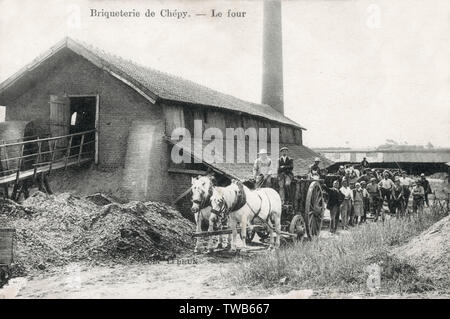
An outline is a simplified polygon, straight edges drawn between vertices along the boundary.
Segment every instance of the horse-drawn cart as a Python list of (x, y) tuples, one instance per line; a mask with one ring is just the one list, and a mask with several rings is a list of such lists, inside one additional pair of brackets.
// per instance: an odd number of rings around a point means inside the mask
[[(323, 185), (331, 188), (332, 182), (340, 177), (336, 175), (325, 175), (320, 179), (309, 179), (305, 176), (296, 176), (292, 182), (290, 188), (286, 193), (287, 198), (282, 208), (281, 221), (281, 236), (287, 238), (301, 240), (318, 236), (321, 230), (326, 203), (326, 196)], [(256, 233), (263, 241), (269, 237), (269, 227), (271, 227), (268, 222), (256, 216), (251, 222), (252, 226), (247, 228), (247, 242), (251, 242), (254, 238)], [(195, 232), (194, 237), (205, 237), (217, 235), (231, 234), (231, 229), (226, 228), (213, 231)], [(251, 188), (253, 183), (251, 182), (243, 182)], [(277, 191), (277, 183), (273, 183), (273, 188)]]
[[(338, 175), (327, 175), (319, 179), (308, 179), (307, 176), (296, 176), (292, 182), (290, 190), (288, 190), (286, 195), (288, 198), (283, 206), (282, 216), (281, 220), (283, 235), (301, 240), (304, 238), (311, 238), (319, 235), (322, 227), (327, 196), (323, 186), (331, 187), (334, 180), (340, 179)], [(249, 234), (248, 239), (253, 239), (254, 233), (256, 232), (260, 238), (265, 239), (268, 235), (267, 230), (259, 228), (253, 233)], [(261, 221), (256, 220), (254, 223), (261, 226)]]

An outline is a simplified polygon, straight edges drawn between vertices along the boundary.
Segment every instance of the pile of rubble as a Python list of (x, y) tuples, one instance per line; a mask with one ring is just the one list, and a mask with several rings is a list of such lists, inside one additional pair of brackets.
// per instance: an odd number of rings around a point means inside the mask
[(449, 287), (450, 283), (450, 216), (447, 216), (416, 237), (406, 244), (394, 250), (394, 254), (406, 261), (416, 268), (421, 276), (431, 279), (436, 285)]
[(178, 211), (165, 204), (153, 202), (133, 202), (122, 204), (115, 202), (113, 198), (98, 194), (82, 198), (66, 193), (55, 195), (48, 195), (38, 192), (20, 205), (4, 199), (0, 205), (0, 227), (16, 228), (15, 262), (26, 271), (32, 269), (44, 269), (54, 266), (64, 265), (72, 261), (88, 260), (95, 261), (146, 261), (171, 258), (187, 249), (191, 249), (193, 242), (191, 235), (194, 230), (194, 225), (183, 217)]

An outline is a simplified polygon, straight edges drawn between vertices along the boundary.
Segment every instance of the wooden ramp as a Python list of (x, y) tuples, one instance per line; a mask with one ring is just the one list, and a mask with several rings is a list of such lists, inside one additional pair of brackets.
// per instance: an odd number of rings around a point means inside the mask
[(21, 141), (10, 143), (0, 142), (0, 185), (6, 185), (13, 183), (15, 187), (22, 180), (33, 178), (34, 180), (40, 173), (49, 173), (53, 170), (65, 169), (70, 166), (79, 165), (95, 160), (95, 150), (91, 151), (93, 143), (95, 143), (95, 130), (78, 133), (41, 139), (34, 137), (28, 141), (26, 137)]

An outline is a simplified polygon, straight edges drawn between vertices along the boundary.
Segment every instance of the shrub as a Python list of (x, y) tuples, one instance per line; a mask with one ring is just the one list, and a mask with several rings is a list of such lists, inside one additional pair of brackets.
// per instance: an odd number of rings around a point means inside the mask
[(227, 278), (237, 285), (252, 286), (261, 286), (265, 288), (277, 287), (283, 285), (297, 289), (333, 289), (345, 292), (366, 290), (367, 271), (365, 267), (374, 262), (390, 266), (382, 271), (382, 290), (399, 292), (424, 291), (431, 288), (433, 283), (419, 277), (413, 267), (399, 260), (389, 256), (389, 251), (393, 246), (400, 245), (406, 242), (413, 236), (418, 234), (446, 215), (445, 211), (432, 207), (425, 210), (422, 218), (412, 217), (406, 217), (401, 219), (391, 218), (382, 223), (366, 223), (352, 229), (351, 231), (327, 238), (316, 238), (309, 242), (291, 244), (282, 249), (257, 255), (250, 260), (240, 261), (226, 274)]

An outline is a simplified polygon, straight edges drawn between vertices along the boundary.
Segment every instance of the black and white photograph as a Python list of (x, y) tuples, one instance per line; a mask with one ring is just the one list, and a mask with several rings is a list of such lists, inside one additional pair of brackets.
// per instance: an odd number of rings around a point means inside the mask
[[(275, 310), (270, 303), (280, 299), (449, 299), (450, 289), (450, 0), (59, 0), (0, 0), (0, 299), (176, 299), (178, 303), (168, 308), (181, 318), (250, 315), (275, 317)], [(201, 304), (204, 299), (221, 299), (220, 306)]]

